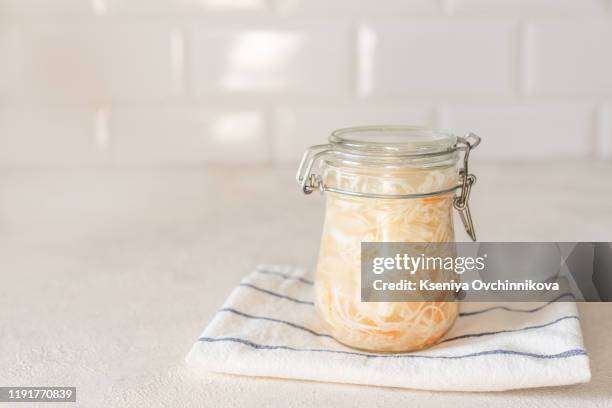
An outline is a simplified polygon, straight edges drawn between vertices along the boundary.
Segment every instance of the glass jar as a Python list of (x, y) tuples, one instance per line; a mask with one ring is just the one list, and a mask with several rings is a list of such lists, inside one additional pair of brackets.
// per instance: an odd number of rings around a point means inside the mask
[[(372, 126), (341, 129), (333, 132), (329, 139), (330, 144), (313, 146), (305, 153), (297, 175), (298, 182), (306, 195), (318, 189), (327, 194), (325, 219), (315, 280), (315, 301), (317, 312), (327, 325), (336, 340), (354, 348), (380, 352), (405, 352), (419, 349), (435, 344), (453, 324), (458, 314), (458, 302), (365, 302), (361, 301), (361, 242), (455, 242), (452, 209), (457, 208), (469, 237), (476, 239), (467, 200), (475, 177), (468, 173), (469, 152), (480, 143), (480, 138), (473, 134), (461, 138), (449, 133), (425, 128), (402, 126)], [(463, 159), (463, 169), (457, 167), (461, 155)]]

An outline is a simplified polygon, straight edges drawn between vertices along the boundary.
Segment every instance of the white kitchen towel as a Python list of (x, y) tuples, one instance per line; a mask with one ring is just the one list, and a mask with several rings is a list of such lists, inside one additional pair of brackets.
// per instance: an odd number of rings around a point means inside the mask
[(564, 302), (570, 294), (560, 295), (557, 301), (546, 303), (462, 304), (460, 315), (455, 324), (438, 345), (423, 351), (400, 354), (380, 354), (358, 351), (340, 344), (330, 336), (316, 314), (313, 303), (313, 279), (302, 270), (286, 267), (260, 266), (240, 283), (204, 331), (187, 356), (188, 364), (210, 371), (246, 375), (433, 390), (490, 391), (561, 385), (586, 382), (590, 380), (589, 360), (583, 344), (576, 303)]

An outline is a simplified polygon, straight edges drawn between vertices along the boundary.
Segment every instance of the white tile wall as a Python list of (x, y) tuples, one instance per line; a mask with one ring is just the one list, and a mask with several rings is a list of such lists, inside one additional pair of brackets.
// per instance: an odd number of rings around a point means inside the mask
[(426, 21), (384, 21), (374, 22), (364, 25), (359, 38), (360, 78), (360, 88), (365, 96), (369, 93), (376, 96), (462, 94), (483, 94), (488, 95), (509, 94), (512, 90), (514, 76), (513, 61), (516, 53), (517, 25), (512, 22), (500, 21), (493, 22), (471, 20), (449, 21), (444, 18)]
[(219, 108), (189, 107), (148, 107), (146, 108), (128, 108), (118, 109), (110, 116), (111, 152), (111, 162), (118, 164), (201, 164), (207, 162), (261, 162), (270, 160), (270, 144), (267, 137), (264, 113), (256, 108), (238, 107), (226, 110)]
[(267, 9), (269, 0), (0, 0), (0, 11), (1, 15), (13, 14), (75, 15), (102, 15), (119, 13), (132, 14), (186, 13), (199, 12), (242, 12), (263, 11)]
[(60, 14), (64, 15), (87, 14), (92, 13), (96, 4), (102, 2), (99, 0), (94, 0), (90, 1), (84, 0), (0, 0), (0, 15), (7, 16), (5, 15), (28, 13), (48, 15), (56, 15)]
[(86, 108), (64, 108), (46, 107), (32, 108), (3, 106), (0, 110), (0, 162), (4, 165), (21, 167), (42, 165), (65, 166), (103, 163), (105, 156), (105, 148), (92, 137), (95, 127), (93, 110)]
[(275, 0), (0, 0), (0, 166), (26, 165), (174, 165), (213, 162), (296, 162), (306, 146), (324, 142), (332, 128), (378, 123), (421, 124), (480, 133), (484, 140), (478, 154), (481, 159), (514, 160), (557, 158), (612, 158), (612, 0)]
[(2, 61), (6, 63), (0, 63), (0, 99), (12, 93), (16, 94), (18, 88), (15, 83), (16, 79), (19, 77), (20, 69), (19, 65), (14, 63), (12, 64), (5, 62), (11, 60), (11, 58), (6, 56), (17, 55), (19, 51), (19, 39), (16, 25), (0, 21), (0, 55), (4, 56)]
[(399, 15), (397, 14), (412, 16), (417, 15), (442, 14), (443, 10), (443, 0), (437, 0), (335, 0), (331, 1), (327, 0), (276, 0), (276, 9), (283, 14), (290, 14), (294, 13), (298, 14), (353, 15), (364, 16)]
[(10, 28), (17, 32), (11, 34), (16, 44), (10, 46), (10, 52), (4, 55), (8, 66), (15, 68), (8, 79), (13, 85), (10, 96), (19, 99), (49, 101), (55, 103), (66, 100), (148, 99), (164, 99), (179, 95), (182, 91), (182, 70), (180, 58), (182, 53), (181, 32), (171, 26), (154, 22), (138, 23), (116, 22), (110, 26), (102, 21), (95, 20), (88, 22), (65, 22), (33, 23), (29, 25), (14, 25)]
[(488, 103), (490, 104), (456, 105), (443, 106), (439, 113), (439, 123), (442, 127), (464, 133), (471, 131), (485, 138), (478, 151), (478, 155), (496, 159), (518, 159), (516, 160), (567, 158), (579, 159), (588, 157), (592, 149), (590, 138), (594, 121), (594, 109), (590, 104), (576, 103), (502, 103)]
[(612, 95), (612, 25), (612, 20), (608, 18), (596, 18), (577, 21), (545, 21), (529, 23), (525, 34), (525, 90), (532, 95), (566, 95), (571, 94)]
[(268, 0), (165, 0), (106, 0), (108, 3), (108, 8), (110, 12), (137, 14), (144, 13), (157, 13), (165, 15), (169, 13), (218, 12), (257, 12), (266, 11), (268, 4)]
[(567, 16), (598, 15), (603, 14), (606, 9), (606, 0), (497, 0), (493, 1), (489, 0), (448, 0), (448, 8), (451, 13), (462, 15), (471, 15), (488, 16), (492, 15), (505, 16)]
[(211, 27), (207, 26), (196, 29), (193, 44), (193, 68), (196, 92), (203, 97), (212, 94), (219, 94), (275, 96), (307, 96), (324, 97), (350, 95), (353, 76), (351, 74), (352, 57), (351, 38), (348, 26), (341, 21), (328, 23), (311, 21), (307, 23), (289, 23), (278, 26), (253, 25), (234, 28)]
[(609, 104), (602, 107), (599, 113), (599, 132), (596, 144), (596, 151), (599, 157), (606, 159), (612, 159), (612, 104)]

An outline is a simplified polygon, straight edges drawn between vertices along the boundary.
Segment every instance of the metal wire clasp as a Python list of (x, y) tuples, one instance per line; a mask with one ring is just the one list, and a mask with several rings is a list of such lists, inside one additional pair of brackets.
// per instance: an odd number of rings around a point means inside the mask
[(454, 208), (458, 210), (461, 219), (467, 233), (474, 242), (477, 239), (469, 206), (469, 198), (472, 186), (476, 183), (477, 179), (474, 174), (470, 174), (468, 165), (470, 152), (474, 148), (480, 143), (481, 139), (476, 135), (470, 132), (466, 137), (458, 138), (457, 150), (464, 150), (463, 167), (459, 173), (461, 185), (461, 189), (458, 195), (454, 197), (453, 204)]
[(312, 172), (313, 165), (317, 162), (319, 158), (331, 150), (331, 144), (325, 144), (321, 145), (316, 145), (311, 147), (304, 153), (295, 178), (305, 194), (310, 194), (316, 190), (324, 191), (324, 185), (321, 176), (313, 173)]
[(341, 190), (333, 186), (325, 186), (321, 176), (312, 172), (314, 166), (321, 157), (333, 150), (332, 144), (315, 145), (308, 149), (303, 156), (296, 177), (297, 181), (305, 194), (310, 194), (317, 189), (321, 192), (327, 191), (361, 197), (388, 199), (415, 199), (443, 195), (460, 190), (453, 200), (453, 205), (458, 211), (467, 233), (473, 241), (477, 240), (469, 205), (469, 198), (472, 186), (476, 183), (476, 176), (469, 173), (469, 160), (470, 152), (480, 144), (481, 140), (479, 136), (469, 132), (465, 137), (457, 137), (457, 143), (453, 150), (458, 151), (464, 151), (463, 162), (463, 167), (459, 172), (459, 184), (442, 190), (423, 193), (403, 194), (374, 194), (363, 192)]

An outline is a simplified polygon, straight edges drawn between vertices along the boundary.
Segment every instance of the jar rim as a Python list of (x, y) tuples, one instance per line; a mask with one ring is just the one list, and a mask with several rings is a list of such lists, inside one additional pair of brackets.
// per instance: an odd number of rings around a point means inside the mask
[(334, 150), (358, 156), (375, 156), (416, 157), (444, 155), (456, 151), (458, 137), (451, 132), (420, 126), (394, 125), (374, 125), (370, 126), (347, 127), (333, 131), (329, 137), (329, 141)]

